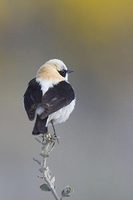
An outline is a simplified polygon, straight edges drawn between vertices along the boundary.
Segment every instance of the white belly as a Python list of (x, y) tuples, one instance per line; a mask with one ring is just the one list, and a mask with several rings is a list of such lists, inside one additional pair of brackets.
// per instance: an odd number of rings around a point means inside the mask
[(49, 116), (47, 122), (47, 126), (48, 124), (52, 119), (55, 125), (56, 124), (64, 122), (68, 119), (70, 115), (74, 108), (75, 104), (75, 100), (73, 100), (70, 104), (62, 108), (54, 113), (53, 113), (50, 115)]

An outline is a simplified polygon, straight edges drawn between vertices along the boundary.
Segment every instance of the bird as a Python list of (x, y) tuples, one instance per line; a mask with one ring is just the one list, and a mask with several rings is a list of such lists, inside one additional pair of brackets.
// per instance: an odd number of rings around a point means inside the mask
[(24, 94), (24, 107), (26, 111), (28, 117), (30, 121), (36, 120), (33, 128), (32, 135), (38, 135), (42, 134), (43, 135), (48, 133), (48, 128), (50, 124), (52, 125), (55, 137), (57, 137), (54, 125), (62, 123), (66, 121), (67, 120), (74, 109), (76, 100), (74, 89), (68, 81), (68, 74), (74, 71), (67, 69), (67, 67), (64, 63), (64, 62), (58, 59), (53, 59), (49, 60), (40, 67), (37, 72), (35, 78), (32, 79), (28, 84), (28, 86)]

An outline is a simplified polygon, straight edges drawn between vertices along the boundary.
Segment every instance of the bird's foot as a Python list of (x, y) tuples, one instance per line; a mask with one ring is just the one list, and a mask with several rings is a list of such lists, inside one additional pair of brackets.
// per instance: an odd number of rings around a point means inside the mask
[(48, 142), (52, 142), (50, 143), (55, 142), (55, 139), (54, 135), (53, 135), (49, 133), (45, 134), (45, 140)]
[(47, 134), (42, 134), (40, 135), (42, 140), (42, 143), (53, 143), (53, 147), (54, 146), (57, 140), (58, 145), (59, 143), (59, 138), (56, 134), (46, 133)]
[(59, 144), (59, 137), (55, 134), (53, 134), (54, 137), (58, 144)]

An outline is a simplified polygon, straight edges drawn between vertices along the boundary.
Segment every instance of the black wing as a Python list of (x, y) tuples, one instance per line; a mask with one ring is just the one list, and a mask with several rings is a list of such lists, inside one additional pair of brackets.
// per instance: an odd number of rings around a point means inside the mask
[(42, 106), (44, 107), (44, 111), (41, 115), (40, 117), (43, 119), (47, 117), (49, 115), (66, 106), (73, 100), (74, 100), (75, 96), (74, 91), (70, 84), (65, 81), (62, 81), (56, 85), (48, 90), (45, 94), (42, 99)]
[(24, 95), (24, 106), (28, 116), (30, 120), (34, 120), (35, 116), (35, 112), (37, 107), (40, 102), (41, 102), (42, 96), (41, 85), (40, 87), (39, 83), (37, 83), (35, 78), (33, 79), (29, 82), (28, 87)]

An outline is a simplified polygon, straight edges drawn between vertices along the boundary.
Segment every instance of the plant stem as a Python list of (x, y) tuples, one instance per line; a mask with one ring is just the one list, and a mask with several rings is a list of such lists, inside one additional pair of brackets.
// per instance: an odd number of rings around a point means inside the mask
[[(47, 172), (48, 168), (47, 167), (47, 154), (45, 157), (45, 154), (44, 154), (42, 162), (42, 166), (44, 171), (43, 172), (43, 177), (46, 183), (51, 191), (53, 195), (56, 200), (60, 200), (60, 199), (57, 193), (53, 184), (51, 183), (50, 176)], [(42, 149), (44, 149), (48, 150), (49, 146), (49, 142), (48, 144), (44, 144), (42, 141)], [(50, 150), (52, 150), (51, 148)]]

